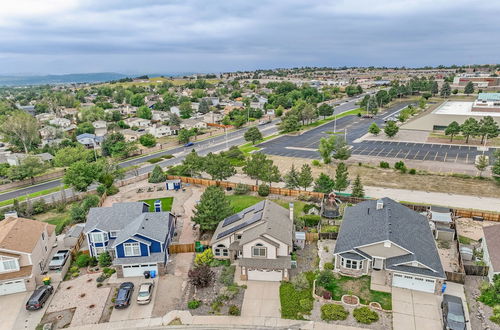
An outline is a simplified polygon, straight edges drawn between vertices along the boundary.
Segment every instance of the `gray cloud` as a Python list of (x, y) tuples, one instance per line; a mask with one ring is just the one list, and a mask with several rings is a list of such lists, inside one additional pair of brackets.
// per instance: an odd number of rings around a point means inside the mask
[(0, 73), (52, 73), (114, 71), (130, 73), (188, 71), (208, 72), (292, 66), (319, 65), (337, 66), (348, 65), (399, 65), (413, 66), (446, 64), (497, 63), (500, 46), (496, 34), (500, 26), (498, 16), (500, 5), (493, 2), (476, 6), (474, 1), (460, 0), (378, 0), (335, 0), (318, 2), (303, 0), (248, 1), (190, 0), (121, 0), (92, 1), (74, 0), (52, 0), (42, 9), (19, 8), (14, 4), (0, 5)]

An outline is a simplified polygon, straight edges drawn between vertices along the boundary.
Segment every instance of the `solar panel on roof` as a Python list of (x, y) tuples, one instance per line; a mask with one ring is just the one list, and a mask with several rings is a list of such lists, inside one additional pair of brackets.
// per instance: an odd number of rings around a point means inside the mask
[(224, 220), (222, 228), (233, 223), (241, 219), (242, 219), (241, 215), (237, 213), (229, 217)]
[(262, 219), (262, 212), (258, 213), (256, 213), (256, 214), (252, 216), (252, 218), (227, 230), (217, 235), (217, 239), (228, 235), (238, 230), (254, 223)]

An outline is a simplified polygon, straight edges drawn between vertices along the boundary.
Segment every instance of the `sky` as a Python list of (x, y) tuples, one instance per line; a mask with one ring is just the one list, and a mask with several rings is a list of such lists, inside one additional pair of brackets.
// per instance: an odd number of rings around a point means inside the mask
[(217, 72), (307, 66), (403, 66), (412, 67), (432, 65), (499, 63), (500, 1), (437, 0), (165, 0), (0, 0), (0, 74), (46, 74), (116, 72), (128, 74), (190, 72)]

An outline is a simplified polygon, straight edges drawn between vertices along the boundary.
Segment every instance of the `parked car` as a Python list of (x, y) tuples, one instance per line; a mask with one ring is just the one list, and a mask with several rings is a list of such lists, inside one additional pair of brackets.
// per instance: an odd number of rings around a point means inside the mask
[(194, 143), (193, 142), (189, 142), (185, 144), (184, 147), (189, 147), (194, 145)]
[(57, 270), (61, 269), (64, 265), (70, 253), (69, 250), (60, 250), (58, 251), (57, 251), (55, 255), (54, 255), (49, 263), (49, 270)]
[(25, 306), (27, 310), (38, 310), (42, 308), (49, 297), (53, 292), (53, 287), (50, 285), (44, 285), (37, 288), (30, 297)]
[(120, 285), (115, 302), (114, 306), (116, 309), (125, 308), (129, 306), (132, 295), (134, 288), (134, 284), (130, 282), (125, 282)]
[(150, 282), (146, 283), (143, 283), (140, 285), (138, 294), (137, 299), (137, 303), (140, 304), (146, 304), (150, 303), (152, 296), (153, 291), (154, 283)]
[(462, 300), (460, 297), (444, 294), (443, 296), (443, 300), (441, 304), (442, 312), (443, 313), (444, 329), (449, 330), (465, 330), (467, 321), (465, 319), (465, 315)]

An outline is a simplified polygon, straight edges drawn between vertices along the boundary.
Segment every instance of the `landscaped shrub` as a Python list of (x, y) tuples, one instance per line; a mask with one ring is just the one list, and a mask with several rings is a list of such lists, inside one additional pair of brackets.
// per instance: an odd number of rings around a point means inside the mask
[(32, 203), (32, 210), (33, 214), (39, 214), (45, 212), (47, 209), (47, 204), (46, 204), (44, 199), (39, 199)]
[(402, 173), (406, 173), (407, 169), (403, 161), (399, 161), (394, 164), (394, 168), (398, 170)]
[(164, 159), (170, 159), (175, 157), (171, 154), (167, 154), (162, 156), (160, 156)]
[[(311, 299), (312, 295), (311, 288), (303, 290), (296, 290), (291, 282), (282, 282), (280, 286), (280, 292), (281, 314), (282, 318), (303, 320), (304, 319), (303, 315), (311, 314), (311, 309), (307, 309), (302, 307), (299, 303), (301, 299)], [(312, 286), (312, 282), (314, 278), (314, 272), (306, 272), (305, 274), (307, 279), (309, 280), (310, 286)]]
[(158, 163), (159, 162), (163, 160), (163, 158), (159, 157), (155, 158), (152, 158), (148, 160), (147, 161), (152, 164)]
[(318, 167), (322, 166), (321, 165), (320, 161), (315, 159), (315, 160), (312, 161), (312, 165)]
[(230, 305), (228, 311), (229, 315), (235, 316), (239, 316), (241, 313), (241, 312), (238, 306), (234, 305)]
[(188, 302), (187, 307), (190, 309), (196, 309), (201, 305), (201, 301), (199, 300), (192, 300)]
[(91, 260), (91, 257), (87, 254), (81, 254), (76, 258), (75, 263), (79, 268), (87, 267), (89, 264)]
[(292, 286), (293, 285), (296, 290), (304, 290), (309, 288), (310, 286), (310, 284), (307, 278), (305, 273), (300, 273), (291, 279)]
[(321, 308), (321, 319), (327, 321), (342, 320), (346, 320), (349, 313), (342, 305), (334, 304), (324, 304)]
[(223, 296), (228, 298), (228, 300), (230, 300), (234, 298), (239, 292), (240, 288), (236, 285), (229, 285), (231, 286), (223, 287), (219, 290), (219, 296)]
[(98, 277), (97, 277), (96, 281), (97, 283), (101, 283), (108, 278), (105, 274), (102, 274)]
[(415, 175), (416, 173), (416, 169), (412, 169), (414, 168), (410, 169), (408, 173), (412, 175)]
[(377, 315), (379, 314), (367, 307), (362, 307), (354, 309), (353, 314), (354, 318), (360, 323), (366, 324), (370, 324), (379, 320), (379, 316)]
[(382, 168), (390, 168), (390, 166), (388, 162), (382, 161), (381, 161), (379, 166)]
[(198, 265), (207, 265), (211, 263), (214, 258), (214, 256), (211, 248), (207, 249), (201, 253), (197, 254), (195, 258), (195, 264)]
[(299, 305), (302, 306), (300, 307), (306, 310), (312, 310), (313, 308), (313, 301), (312, 299), (304, 298), (299, 301)]
[(322, 295), (322, 296), (325, 300), (329, 300), (332, 299), (332, 295), (331, 292), (330, 292), (326, 290), (325, 290)]
[(319, 209), (318, 208), (315, 204), (306, 204), (305, 206), (304, 204), (303, 211), (306, 214), (313, 208)]
[(69, 270), (70, 273), (78, 272), (79, 270), (78, 266), (71, 266)]
[(500, 305), (496, 305), (493, 309), (493, 314), (490, 318), (491, 321), (497, 324), (500, 324)]
[(500, 304), (500, 275), (496, 274), (493, 278), (493, 285), (486, 282), (480, 286), (481, 294), (478, 300), (487, 305), (492, 307)]
[(238, 195), (244, 195), (248, 193), (249, 191), (249, 186), (245, 184), (241, 183), (238, 183), (235, 188), (234, 191), (235, 194)]
[(316, 284), (320, 286), (325, 287), (334, 279), (334, 276), (331, 270), (322, 270), (318, 275), (316, 280)]
[(338, 226), (328, 225), (324, 226), (321, 227), (321, 232), (324, 233), (338, 232)]
[(103, 269), (103, 273), (108, 277), (109, 277), (117, 271), (113, 268), (105, 267)]
[(111, 257), (108, 252), (103, 252), (105, 253), (101, 253), (98, 258), (99, 266), (103, 267), (107, 267), (111, 265), (112, 264), (112, 260)]
[(324, 265), (324, 269), (327, 270), (333, 270), (334, 268), (334, 267), (333, 263), (329, 262), (326, 262)]
[(229, 286), (233, 284), (234, 280), (235, 266), (224, 266), (224, 267), (221, 272), (219, 279), (219, 282), (227, 286)]
[(213, 281), (215, 275), (208, 265), (204, 265), (200, 266), (197, 266), (189, 271), (188, 273), (188, 277), (191, 284), (198, 288), (201, 288), (209, 286)]
[(313, 227), (318, 225), (318, 224), (321, 220), (321, 216), (317, 215), (303, 215), (301, 218), (301, 219), (304, 223), (305, 226), (309, 227)]
[(270, 188), (269, 186), (265, 184), (260, 184), (258, 188), (258, 192), (259, 196), (265, 197), (269, 195), (270, 193)]

